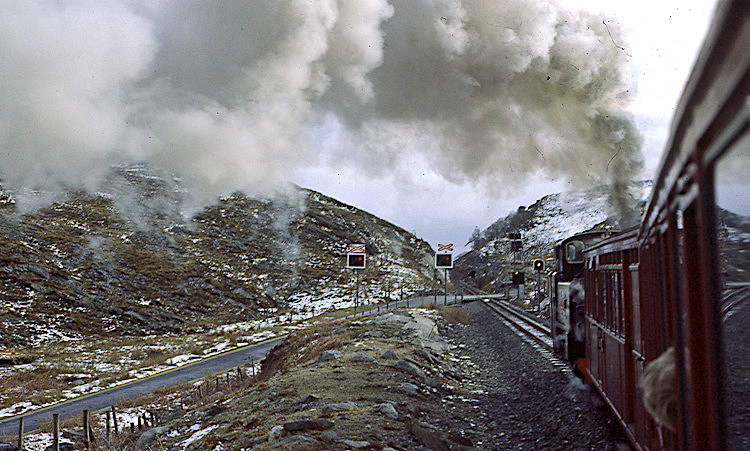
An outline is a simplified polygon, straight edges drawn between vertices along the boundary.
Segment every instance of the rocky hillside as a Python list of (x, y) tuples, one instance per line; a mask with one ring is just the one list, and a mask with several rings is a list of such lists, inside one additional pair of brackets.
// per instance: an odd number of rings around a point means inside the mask
[(217, 325), (256, 318), (260, 312), (318, 303), (321, 307), (351, 302), (355, 279), (344, 266), (349, 243), (366, 243), (369, 267), (360, 276), (360, 293), (370, 300), (393, 292), (393, 286), (405, 286), (406, 292), (431, 284), (431, 248), (427, 243), (404, 230), (367, 213), (316, 192), (297, 187), (268, 199), (253, 199), (239, 193), (222, 199), (187, 220), (181, 213), (185, 195), (178, 179), (155, 173), (146, 167), (117, 168), (98, 193), (69, 193), (65, 199), (30, 213), (18, 212), (13, 192), (0, 191), (0, 347), (25, 347), (47, 340), (99, 335), (121, 336), (170, 332), (179, 333), (200, 332)]
[[(610, 193), (609, 187), (599, 187), (590, 190), (552, 194), (543, 197), (528, 207), (520, 206), (517, 210), (498, 220), (483, 231), (476, 231), (472, 237), (472, 250), (458, 258), (452, 276), (454, 280), (460, 280), (476, 287), (489, 291), (500, 290), (510, 279), (510, 273), (516, 261), (526, 269), (527, 278), (534, 275), (531, 266), (535, 259), (544, 259), (548, 266), (553, 262), (554, 243), (573, 234), (589, 230), (617, 230), (617, 218), (609, 217), (607, 201)], [(630, 190), (634, 198), (641, 200), (638, 208), (642, 208), (646, 197), (650, 192), (651, 182), (645, 181), (633, 185)], [(522, 233), (523, 251), (513, 254), (508, 233)], [(535, 280), (531, 280), (529, 285), (534, 286)]]

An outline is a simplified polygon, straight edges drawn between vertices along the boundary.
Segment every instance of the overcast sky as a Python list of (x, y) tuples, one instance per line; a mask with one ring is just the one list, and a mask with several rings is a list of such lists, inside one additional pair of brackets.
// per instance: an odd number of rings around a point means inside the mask
[[(549, 193), (652, 176), (659, 161), (674, 108), (709, 23), (714, 1), (490, 0), (305, 0), (263, 1), (132, 0), (119, 2), (30, 0), (0, 4), (0, 177), (24, 201), (24, 193), (61, 191), (69, 186), (96, 191), (111, 165), (144, 162), (181, 176), (192, 192), (192, 211), (238, 189), (253, 194), (270, 192), (288, 180), (319, 191), (376, 214), (436, 244), (450, 242), (462, 247), (476, 225), (483, 229), (498, 218)], [(612, 207), (626, 207), (627, 199), (615, 194)]]

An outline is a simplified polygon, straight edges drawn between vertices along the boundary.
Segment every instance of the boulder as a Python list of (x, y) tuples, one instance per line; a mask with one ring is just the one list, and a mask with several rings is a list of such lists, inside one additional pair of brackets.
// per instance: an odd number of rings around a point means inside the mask
[(425, 446), (434, 451), (448, 451), (450, 448), (446, 440), (441, 437), (438, 432), (422, 425), (416, 421), (412, 421), (409, 417), (407, 420), (407, 429)]
[(411, 318), (403, 314), (397, 313), (387, 313), (376, 318), (375, 318), (374, 322), (378, 323), (403, 324), (410, 322)]
[(411, 343), (424, 348), (428, 348), (438, 353), (442, 353), (451, 348), (448, 344), (439, 339), (436, 323), (430, 319), (418, 313), (414, 312), (412, 315), (412, 320), (403, 326), (402, 330), (412, 337)]
[(398, 360), (398, 356), (394, 351), (389, 349), (379, 356), (379, 359), (390, 360)]
[(394, 420), (398, 418), (398, 413), (395, 408), (391, 403), (382, 403), (374, 406), (373, 410), (385, 416), (386, 417)]
[(155, 440), (157, 436), (165, 433), (170, 429), (166, 426), (149, 429), (142, 434), (140, 436), (136, 441), (135, 445), (134, 445), (136, 449), (145, 449)]
[(321, 362), (333, 360), (339, 360), (342, 358), (342, 354), (340, 351), (336, 350), (326, 350), (321, 353), (318, 357), (316, 361)]
[(403, 383), (398, 386), (398, 390), (408, 394), (411, 395), (415, 395), (413, 396), (419, 395), (419, 391), (417, 386), (413, 384), (409, 383)]
[(76, 442), (77, 441), (83, 441), (84, 436), (82, 432), (67, 430), (69, 429), (63, 429), (61, 432), (61, 436), (66, 439)]
[(360, 352), (356, 354), (350, 359), (350, 361), (355, 362), (372, 362), (376, 359), (370, 355), (364, 352)]
[(339, 439), (338, 434), (334, 431), (330, 430), (325, 432), (321, 434), (321, 438), (327, 442), (333, 442)]
[(403, 330), (407, 331), (417, 338), (426, 339), (432, 339), (437, 333), (437, 326), (435, 322), (428, 318), (418, 313), (414, 312), (412, 315), (412, 319), (403, 326)]
[(298, 445), (316, 445), (318, 442), (315, 440), (305, 436), (299, 435), (294, 435), (286, 438), (278, 442), (275, 447), (287, 446)]
[(409, 374), (422, 379), (426, 377), (424, 371), (415, 364), (403, 358), (399, 359), (393, 366)]

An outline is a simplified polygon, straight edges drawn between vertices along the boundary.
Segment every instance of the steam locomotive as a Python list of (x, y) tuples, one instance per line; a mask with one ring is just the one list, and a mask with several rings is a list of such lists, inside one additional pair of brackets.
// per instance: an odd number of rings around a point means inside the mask
[(561, 241), (555, 246), (555, 265), (549, 276), (548, 286), (552, 287), (550, 294), (550, 328), (555, 352), (573, 364), (576, 372), (579, 376), (583, 377), (581, 358), (585, 358), (584, 299), (584, 281), (583, 277), (584, 269), (584, 249), (601, 240), (610, 233), (602, 231), (591, 231), (572, 236)]
[[(599, 232), (577, 235), (560, 242), (556, 248), (557, 266), (551, 278), (550, 324), (556, 351), (574, 363), (577, 371), (599, 391), (636, 449), (750, 449), (750, 320), (750, 117), (750, 3), (745, 0), (719, 1), (709, 33), (678, 105), (666, 149), (641, 224), (635, 229), (610, 236)], [(667, 408), (673, 422), (657, 421), (645, 408), (641, 382), (651, 363), (669, 355), (674, 356), (667, 367), (672, 385), (663, 389), (672, 395), (672, 405)]]

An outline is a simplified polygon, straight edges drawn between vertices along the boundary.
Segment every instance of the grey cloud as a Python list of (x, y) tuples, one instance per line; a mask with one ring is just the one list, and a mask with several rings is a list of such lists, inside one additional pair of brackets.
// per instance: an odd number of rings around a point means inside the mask
[[(269, 190), (288, 179), (294, 168), (315, 163), (321, 154), (340, 164), (358, 165), (375, 175), (403, 171), (404, 153), (419, 153), (440, 175), (455, 181), (471, 180), (499, 193), (531, 174), (568, 178), (578, 184), (617, 183), (641, 171), (640, 136), (624, 109), (630, 97), (626, 54), (612, 41), (625, 42), (614, 25), (606, 29), (601, 17), (563, 10), (555, 2), (426, 0), (292, 0), (267, 2), (259, 0), (216, 2), (181, 1), (147, 2), (38, 2), (4, 3), (0, 8), (0, 53), (6, 56), (1, 68), (0, 169), (4, 183), (19, 188), (50, 188), (55, 185), (94, 186), (112, 164), (146, 161), (180, 175), (202, 201), (240, 189), (250, 193)], [(316, 131), (329, 135), (331, 123), (338, 127), (336, 142), (310, 146)]]

